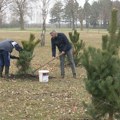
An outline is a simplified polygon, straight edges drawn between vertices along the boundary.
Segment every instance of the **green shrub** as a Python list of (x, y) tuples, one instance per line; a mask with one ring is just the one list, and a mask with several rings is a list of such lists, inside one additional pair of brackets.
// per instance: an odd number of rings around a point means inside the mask
[(30, 34), (30, 37), (28, 41), (24, 41), (20, 42), (22, 43), (23, 50), (19, 53), (19, 60), (17, 61), (18, 73), (19, 74), (28, 74), (31, 70), (31, 61), (33, 58), (34, 57), (33, 54), (35, 48), (40, 41), (39, 40), (35, 40), (35, 38), (34, 34)]

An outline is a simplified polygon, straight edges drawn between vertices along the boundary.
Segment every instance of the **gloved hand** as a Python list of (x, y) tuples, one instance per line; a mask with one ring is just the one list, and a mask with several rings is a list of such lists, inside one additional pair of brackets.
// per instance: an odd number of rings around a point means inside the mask
[(11, 59), (15, 59), (19, 60), (19, 57), (11, 55), (10, 56)]

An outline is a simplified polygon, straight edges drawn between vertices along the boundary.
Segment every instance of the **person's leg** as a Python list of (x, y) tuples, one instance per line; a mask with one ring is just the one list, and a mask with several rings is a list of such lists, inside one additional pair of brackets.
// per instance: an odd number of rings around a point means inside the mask
[(0, 66), (0, 77), (3, 77), (2, 72), (3, 74), (3, 66)]
[(0, 77), (2, 77), (3, 70), (4, 66), (4, 64), (3, 61), (4, 63), (3, 58), (2, 51), (0, 51)]
[(64, 67), (65, 55), (61, 55), (60, 58), (60, 66), (61, 72), (61, 76), (63, 79), (65, 74)]
[(10, 60), (10, 56), (9, 52), (5, 51), (3, 52), (4, 56), (4, 60), (5, 70), (5, 77), (8, 78), (9, 76), (9, 72)]
[(5, 77), (8, 78), (9, 78), (9, 66), (5, 66)]
[(73, 52), (71, 48), (67, 53), (66, 53), (68, 58), (71, 65), (72, 73), (73, 73), (73, 77), (76, 78), (76, 73), (75, 64), (73, 56)]

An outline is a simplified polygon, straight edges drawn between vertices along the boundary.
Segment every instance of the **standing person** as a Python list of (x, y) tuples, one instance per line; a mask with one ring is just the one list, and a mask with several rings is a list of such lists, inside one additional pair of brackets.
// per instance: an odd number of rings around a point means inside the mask
[(19, 53), (22, 49), (22, 48), (19, 44), (12, 40), (7, 39), (7, 40), (0, 41), (0, 77), (2, 77), (2, 75), (4, 67), (5, 67), (5, 77), (8, 78), (9, 76), (9, 72), (10, 62), (10, 58), (17, 59), (19, 59), (19, 57), (17, 57), (10, 55), (12, 52), (14, 47), (18, 52), (19, 50)]
[(64, 78), (65, 74), (64, 68), (65, 56), (66, 54), (70, 62), (73, 75), (74, 78), (76, 78), (76, 74), (75, 65), (73, 57), (73, 53), (71, 44), (70, 43), (64, 33), (57, 33), (54, 29), (51, 33), (50, 31), (51, 38), (52, 52), (52, 57), (56, 57), (56, 47), (57, 47), (59, 51), (62, 55), (60, 57), (60, 63), (61, 73), (61, 77)]

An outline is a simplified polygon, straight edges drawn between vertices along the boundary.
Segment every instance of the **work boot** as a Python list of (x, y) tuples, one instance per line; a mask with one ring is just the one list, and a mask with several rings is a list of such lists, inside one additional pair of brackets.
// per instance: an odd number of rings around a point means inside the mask
[(0, 66), (0, 77), (4, 77), (2, 75), (3, 70), (3, 66)]
[(62, 75), (61, 74), (61, 78), (64, 78), (66, 76)]
[(9, 66), (5, 66), (5, 78), (9, 78)]
[(73, 76), (73, 78), (77, 79), (76, 78), (76, 73), (74, 73)]

